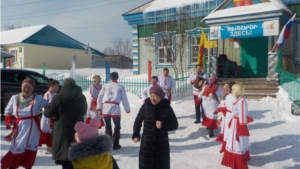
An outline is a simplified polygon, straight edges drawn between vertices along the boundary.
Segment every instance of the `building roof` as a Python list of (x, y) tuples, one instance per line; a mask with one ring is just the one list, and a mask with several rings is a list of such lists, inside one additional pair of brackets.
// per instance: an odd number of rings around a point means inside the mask
[[(53, 27), (49, 25), (40, 25), (36, 26), (33, 26), (15, 29), (5, 31), (1, 31), (2, 38), (1, 41), (1, 45), (8, 45), (20, 43), (24, 43), (31, 44), (49, 46), (67, 48), (83, 50), (87, 50), (87, 45), (84, 44), (76, 40), (65, 34)], [(93, 48), (89, 47), (93, 54), (102, 56), (106, 56), (103, 53)]]
[(126, 61), (124, 60), (131, 61), (132, 61), (132, 59), (123, 55), (106, 55), (106, 58), (121, 58), (119, 59)]
[(214, 11), (203, 19), (204, 20), (219, 18), (229, 17), (243, 15), (255, 14), (269, 12), (280, 11), (284, 11), (290, 14), (292, 14), (292, 12), (280, 1), (275, 0), (271, 0), (271, 2), (268, 2), (257, 4), (246, 6), (244, 6), (232, 8), (217, 10)]
[(1, 31), (1, 43), (2, 45), (9, 44), (20, 43), (24, 40), (28, 38), (39, 31), (47, 25), (36, 25), (38, 26), (33, 26), (21, 28), (13, 29), (11, 30)]
[(125, 15), (137, 13), (144, 13), (157, 11), (162, 10), (170, 9), (174, 8), (178, 8), (196, 4), (202, 4), (211, 1), (216, 1), (214, 0), (153, 0), (151, 1), (146, 3), (125, 13), (122, 15)]
[(14, 54), (3, 50), (1, 50), (1, 58), (9, 58), (14, 57)]
[(124, 15), (132, 14), (136, 13), (140, 13), (144, 11), (145, 9), (149, 7), (154, 0), (151, 1), (146, 3), (131, 10), (123, 14)]

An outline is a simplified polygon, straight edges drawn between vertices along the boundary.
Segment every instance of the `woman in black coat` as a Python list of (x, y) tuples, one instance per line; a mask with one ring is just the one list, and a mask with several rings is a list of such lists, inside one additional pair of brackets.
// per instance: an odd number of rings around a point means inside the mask
[(168, 135), (168, 131), (176, 130), (178, 127), (178, 122), (173, 110), (170, 105), (170, 101), (164, 98), (165, 94), (163, 90), (158, 86), (154, 86), (150, 88), (150, 98), (145, 99), (145, 104), (143, 104), (139, 111), (134, 123), (132, 140), (136, 143), (140, 141), (140, 130), (144, 121), (143, 133), (140, 148), (139, 157), (139, 169), (170, 169), (170, 151)]
[(74, 136), (75, 132), (74, 127), (77, 122), (82, 121), (83, 123), (83, 117), (87, 110), (87, 104), (85, 96), (82, 93), (82, 89), (77, 85), (73, 79), (65, 79), (61, 90), (53, 99), (48, 107), (44, 110), (44, 115), (49, 118), (54, 118), (53, 134), (52, 139), (53, 144), (52, 151), (52, 157), (55, 161), (56, 164), (62, 165), (62, 169), (72, 167), (71, 161), (68, 158), (68, 148), (70, 147), (71, 143), (75, 142)]

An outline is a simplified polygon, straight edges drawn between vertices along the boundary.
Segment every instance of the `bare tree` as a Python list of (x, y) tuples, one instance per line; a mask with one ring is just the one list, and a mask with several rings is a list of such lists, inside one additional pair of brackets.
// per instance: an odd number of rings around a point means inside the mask
[[(168, 21), (163, 21), (156, 24), (155, 32), (154, 37), (145, 38), (145, 43), (147, 46), (151, 46), (158, 55), (158, 63), (170, 63), (174, 71), (176, 77), (178, 77), (179, 71), (184, 74), (183, 60), (186, 56), (185, 51), (186, 46), (188, 37), (185, 30), (188, 30), (188, 25), (192, 23), (193, 19), (184, 12), (180, 12), (176, 14), (176, 20)], [(177, 61), (179, 61), (179, 66), (178, 68)]]
[(15, 29), (25, 27), (31, 26), (27, 24), (16, 24), (4, 23), (6, 24), (2, 24), (4, 25), (2, 26), (4, 30), (8, 30)]
[(127, 57), (132, 58), (132, 42), (129, 38), (115, 37), (114, 37), (112, 41), (113, 47), (108, 47), (103, 50), (103, 54), (104, 53), (108, 55), (122, 55)]
[(105, 49), (104, 47), (103, 53), (107, 55), (116, 55), (116, 53), (114, 49), (110, 47), (106, 47)]

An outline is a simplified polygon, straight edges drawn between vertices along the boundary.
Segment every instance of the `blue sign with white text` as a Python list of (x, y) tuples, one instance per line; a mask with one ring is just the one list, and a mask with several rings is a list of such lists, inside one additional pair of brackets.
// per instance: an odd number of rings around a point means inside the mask
[(243, 38), (252, 37), (263, 36), (264, 32), (263, 26), (263, 22), (256, 22), (258, 23), (241, 24), (237, 25), (221, 26), (221, 39), (232, 38)]

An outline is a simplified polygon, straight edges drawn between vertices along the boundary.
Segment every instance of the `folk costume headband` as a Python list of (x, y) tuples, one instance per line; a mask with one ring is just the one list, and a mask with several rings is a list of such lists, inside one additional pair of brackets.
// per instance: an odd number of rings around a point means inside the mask
[(31, 79), (25, 79), (22, 81), (22, 85), (25, 84), (30, 84), (34, 89), (35, 85), (35, 81)]

